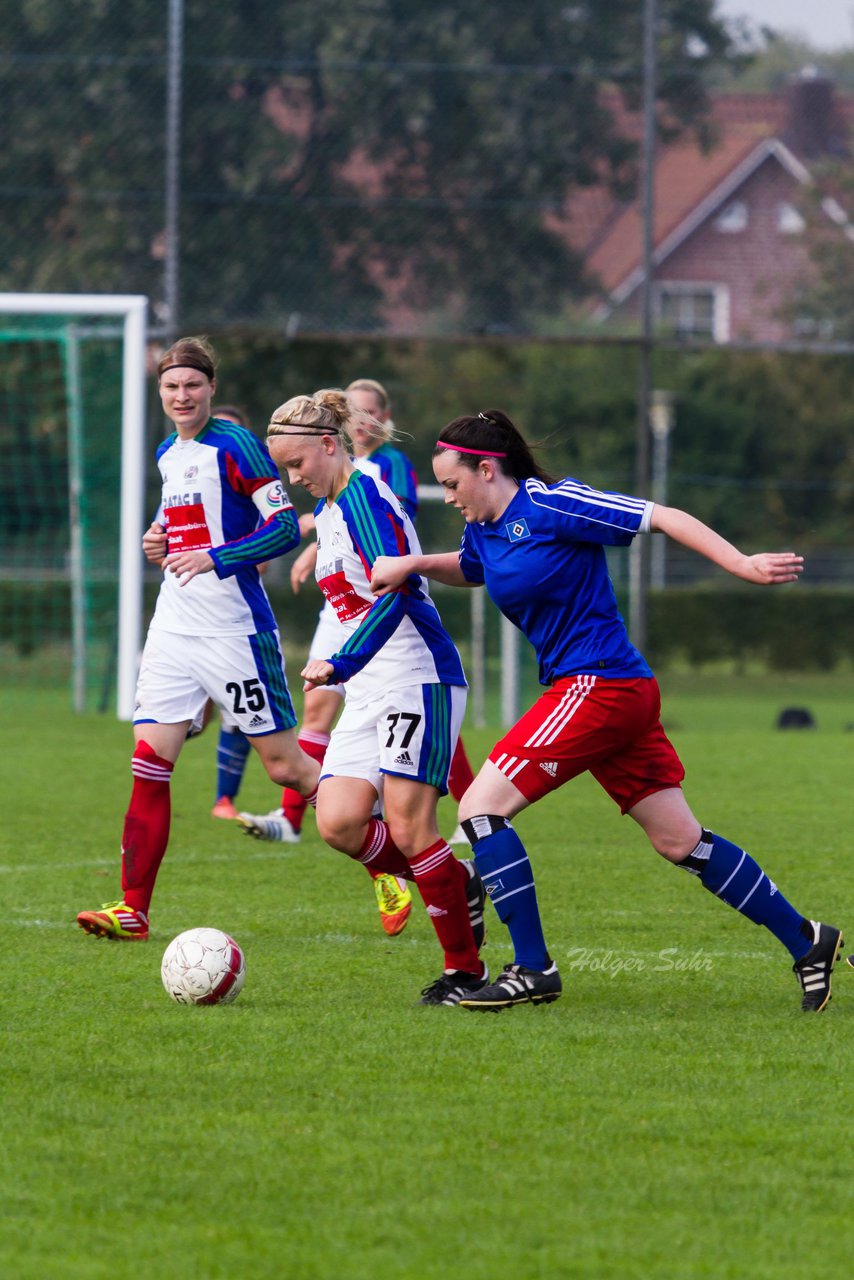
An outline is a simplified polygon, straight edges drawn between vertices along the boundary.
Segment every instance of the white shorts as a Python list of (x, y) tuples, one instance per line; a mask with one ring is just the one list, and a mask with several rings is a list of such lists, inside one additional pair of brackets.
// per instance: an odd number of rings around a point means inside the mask
[[(321, 609), (315, 631), (309, 649), (308, 660), (327, 660), (340, 649), (347, 637), (338, 619), (334, 609), (327, 601)], [(331, 694), (343, 699), (346, 692), (343, 684), (315, 686), (317, 691)]]
[(333, 776), (357, 777), (370, 781), (381, 798), (384, 774), (404, 777), (436, 787), (442, 796), (446, 794), (449, 769), (465, 714), (467, 688), (436, 683), (389, 690), (381, 702), (355, 706), (347, 699), (341, 718), (332, 733), (321, 771), (321, 780)]
[(134, 723), (177, 723), (190, 720), (194, 729), (200, 727), (208, 697), (228, 712), (231, 723), (248, 736), (260, 736), (295, 727), (297, 721), (288, 688), (277, 631), (220, 637), (186, 635), (159, 631), (150, 632), (146, 641), (137, 686)]

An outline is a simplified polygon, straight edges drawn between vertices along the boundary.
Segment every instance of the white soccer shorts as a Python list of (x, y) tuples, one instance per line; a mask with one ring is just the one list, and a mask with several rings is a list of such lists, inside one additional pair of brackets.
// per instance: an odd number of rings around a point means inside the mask
[(207, 698), (211, 698), (228, 713), (230, 720), (247, 736), (259, 736), (295, 727), (296, 718), (286, 679), (278, 632), (216, 637), (170, 633), (158, 630), (149, 633), (144, 650), (138, 681), (133, 721), (137, 724), (149, 722), (169, 724), (190, 720), (194, 729), (200, 728)]
[(381, 702), (356, 706), (348, 699), (340, 719), (332, 733), (321, 770), (321, 780), (331, 776), (362, 778), (370, 782), (382, 799), (382, 779), (387, 775), (405, 777), (436, 787), (443, 796), (446, 792), (451, 761), (465, 714), (467, 691), (465, 687), (435, 684), (388, 690)]
[[(309, 648), (308, 661), (317, 660), (327, 660), (342, 647), (347, 637), (338, 619), (334, 608), (326, 601), (320, 612), (315, 631)], [(346, 694), (346, 687), (342, 683), (315, 687), (323, 692), (335, 695), (343, 699)]]

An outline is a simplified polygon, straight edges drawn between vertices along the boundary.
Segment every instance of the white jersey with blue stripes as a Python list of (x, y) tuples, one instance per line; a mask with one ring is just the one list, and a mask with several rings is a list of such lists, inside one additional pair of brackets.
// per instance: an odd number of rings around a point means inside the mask
[(510, 504), (497, 521), (467, 524), (460, 547), (460, 565), (467, 580), (484, 583), (497, 606), (525, 635), (537, 653), (540, 682), (547, 685), (561, 678), (578, 674), (596, 674), (617, 679), (652, 675), (646, 661), (629, 640), (608, 572), (604, 546), (627, 546), (638, 532), (648, 532), (653, 504), (627, 495), (596, 490), (570, 477), (551, 485), (532, 477), (524, 481)]
[(413, 574), (400, 590), (381, 597), (372, 596), (369, 583), (372, 566), (378, 555), (420, 554), (420, 546), (412, 522), (391, 490), (384, 482), (356, 469), (334, 503), (321, 502), (315, 510), (318, 553), (315, 575), (326, 599), (333, 605), (347, 639), (336, 653), (328, 656), (334, 667), (334, 682), (347, 681), (348, 704), (374, 701), (389, 689), (436, 683), (465, 686), (466, 682), (460, 657), (440, 618), (423, 578)]
[(247, 428), (211, 418), (201, 432), (188, 441), (173, 433), (158, 449), (157, 461), (162, 481), (161, 503), (156, 519), (166, 526), (169, 553), (190, 549), (207, 551), (214, 561), (214, 571), (196, 575), (183, 587), (174, 573), (165, 572), (150, 630), (192, 635), (252, 634), (276, 629), (277, 624), (255, 565), (285, 553), (300, 542), (295, 511), (282, 487), (277, 469), (264, 445)]

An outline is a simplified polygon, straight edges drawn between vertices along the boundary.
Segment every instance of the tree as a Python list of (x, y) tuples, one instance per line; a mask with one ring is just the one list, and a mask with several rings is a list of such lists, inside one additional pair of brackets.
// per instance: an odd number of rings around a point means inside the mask
[[(284, 6), (249, 0), (219, 7), (187, 0), (181, 162), (182, 327), (238, 320), (325, 331), (378, 330), (406, 321), (423, 329), (530, 331), (565, 313), (585, 287), (579, 264), (547, 219), (574, 187), (604, 183), (629, 193), (636, 181), (638, 138), (624, 127), (625, 107), (638, 107), (641, 86), (642, 6), (634, 0), (527, 1), (438, 0), (428, 9), (412, 0), (296, 0)], [(5, 287), (160, 292), (163, 214), (166, 46), (165, 10), (145, 0), (103, 0), (71, 10), (59, 0), (0, 0), (7, 50), (0, 72), (6, 110), (0, 125), (0, 190), (14, 239), (0, 276)], [(713, 0), (660, 0), (660, 106), (662, 129), (701, 128), (705, 109), (704, 77), (734, 55), (729, 35), (713, 14)]]

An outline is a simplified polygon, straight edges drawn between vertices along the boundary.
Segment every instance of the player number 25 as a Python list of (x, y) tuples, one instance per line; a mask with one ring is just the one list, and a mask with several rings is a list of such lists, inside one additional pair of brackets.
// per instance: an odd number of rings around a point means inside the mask
[[(228, 682), (225, 687), (227, 692), (233, 696), (233, 712), (238, 715), (246, 710), (258, 712), (265, 707), (265, 695), (258, 679), (247, 679), (240, 684), (239, 682)], [(245, 707), (241, 699), (242, 694), (245, 699)]]

